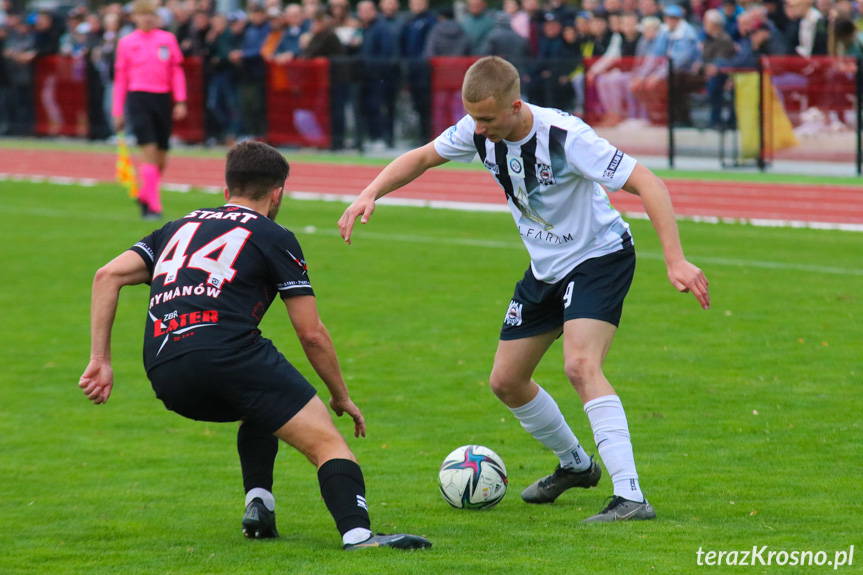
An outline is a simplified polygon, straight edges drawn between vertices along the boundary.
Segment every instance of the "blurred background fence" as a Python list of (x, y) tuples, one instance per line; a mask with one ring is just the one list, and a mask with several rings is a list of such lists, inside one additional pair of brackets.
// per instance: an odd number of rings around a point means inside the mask
[[(856, 59), (844, 57), (762, 57), (755, 69), (721, 69), (709, 79), (679, 70), (667, 58), (621, 58), (592, 73), (593, 59), (575, 68), (568, 60), (532, 60), (514, 63), (522, 74), (523, 96), (530, 102), (578, 115), (631, 155), (666, 156), (671, 167), (680, 158), (718, 158), (725, 167), (752, 165), (767, 168), (776, 160), (811, 160), (855, 165), (861, 174), (861, 65)], [(365, 60), (354, 57), (289, 61), (282, 64), (269, 63), (265, 85), (266, 134), (257, 136), (275, 145), (332, 149), (354, 148), (362, 151), (413, 146), (431, 140), (464, 115), (459, 92), (464, 72), (476, 57), (445, 57), (415, 60)], [(92, 137), (94, 118), (104, 124), (106, 89), (95, 88), (84, 60), (68, 56), (39, 57), (35, 64), (33, 136)], [(216, 142), (223, 114), (240, 114), (231, 105), (221, 106), (213, 100), (212, 80), (197, 57), (184, 60), (188, 89), (188, 117), (175, 125), (175, 139), (187, 143)], [(237, 135), (243, 137), (241, 116)]]

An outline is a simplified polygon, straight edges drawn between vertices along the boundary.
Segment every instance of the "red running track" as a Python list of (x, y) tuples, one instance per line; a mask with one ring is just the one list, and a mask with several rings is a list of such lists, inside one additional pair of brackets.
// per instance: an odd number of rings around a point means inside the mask
[[(677, 215), (689, 218), (714, 218), (736, 220), (763, 220), (856, 227), (863, 225), (863, 187), (808, 184), (771, 184), (667, 179)], [(22, 177), (57, 177), (107, 182), (114, 181), (115, 157), (112, 153), (38, 150), (16, 150), (4, 148), (0, 150), (0, 173)], [(493, 179), (483, 172), (438, 168), (428, 172), (392, 196), (426, 201), (461, 202), (504, 205), (504, 195)], [(380, 172), (381, 167), (302, 163), (292, 163), (287, 187), (290, 191), (355, 196)], [(164, 179), (164, 183), (202, 187), (223, 187), (223, 160), (219, 158), (195, 158), (175, 156), (171, 158)], [(640, 200), (629, 193), (612, 194), (612, 202), (621, 212), (644, 213)]]

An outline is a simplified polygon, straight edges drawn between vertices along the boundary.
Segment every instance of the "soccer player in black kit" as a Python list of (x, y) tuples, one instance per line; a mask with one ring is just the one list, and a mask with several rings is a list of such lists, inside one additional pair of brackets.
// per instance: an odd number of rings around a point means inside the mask
[(237, 443), (247, 500), (242, 531), (250, 538), (277, 537), (272, 489), (274, 465), (280, 439), (297, 449), (317, 467), (322, 496), (343, 538), (344, 550), (380, 547), (411, 549), (431, 547), (429, 540), (411, 534), (372, 535), (363, 476), (356, 459), (312, 386), (261, 333), (257, 326), (278, 293), (281, 297), (307, 358), (331, 394), (329, 405), (338, 416), (347, 413), (354, 420), (355, 436), (365, 435), (364, 417), (349, 396), (330, 335), (320, 319), (302, 251), (293, 233), (274, 222), (280, 206), (290, 166), (278, 151), (262, 143), (247, 140), (227, 152), (225, 206), (198, 210), (153, 232), (96, 272), (91, 307), (91, 359), (78, 384), (95, 405), (107, 402), (113, 385), (110, 338), (121, 287), (146, 283), (151, 286), (144, 340), (144, 364), (153, 389), (168, 409), (190, 419), (217, 422), (240, 421)]

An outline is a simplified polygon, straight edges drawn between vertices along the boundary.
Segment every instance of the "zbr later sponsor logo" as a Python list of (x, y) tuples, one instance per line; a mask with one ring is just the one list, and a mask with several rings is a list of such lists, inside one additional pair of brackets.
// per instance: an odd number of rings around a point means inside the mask
[(206, 324), (210, 325), (219, 323), (217, 310), (208, 310), (206, 311), (198, 311), (181, 314), (175, 312), (165, 315), (164, 319), (155, 319), (153, 336), (156, 337), (184, 328), (200, 324)]

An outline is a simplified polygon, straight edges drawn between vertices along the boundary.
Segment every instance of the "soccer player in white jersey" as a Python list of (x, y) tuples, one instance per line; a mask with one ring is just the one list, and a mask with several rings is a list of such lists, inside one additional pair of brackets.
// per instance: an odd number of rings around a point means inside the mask
[(552, 397), (532, 379), (533, 372), (550, 345), (563, 334), (565, 373), (581, 399), (590, 422), (598, 452), (612, 479), (614, 494), (606, 507), (584, 521), (601, 522), (655, 518), (654, 508), (644, 498), (638, 479), (626, 416), (621, 402), (601, 369), (618, 326), (624, 300), (634, 273), (635, 257), (629, 226), (610, 204), (605, 190), (623, 190), (639, 196), (660, 239), (670, 282), (679, 291), (692, 293), (704, 309), (709, 309), (708, 283), (702, 271), (684, 257), (668, 189), (651, 171), (598, 136), (586, 123), (561, 111), (529, 105), (521, 100), (517, 69), (501, 58), (487, 57), (476, 62), (466, 73), (461, 96), (468, 115), (432, 142), (404, 154), (388, 165), (346, 210), (339, 222), (341, 235), (349, 244), (356, 219), (366, 224), (375, 209), (375, 200), (417, 178), (427, 170), (451, 160), (469, 162), (476, 154), (504, 190), (517, 227), (531, 258), (531, 265), (517, 286), (506, 315), (490, 379), (490, 387), (528, 432), (556, 454), (560, 462), (552, 474), (536, 481), (521, 493), (527, 503), (549, 503), (572, 487), (591, 488), (599, 483), (601, 468), (582, 448)]

